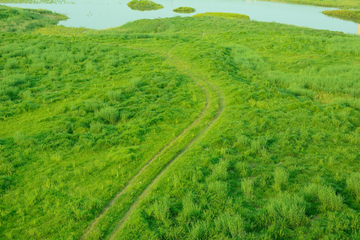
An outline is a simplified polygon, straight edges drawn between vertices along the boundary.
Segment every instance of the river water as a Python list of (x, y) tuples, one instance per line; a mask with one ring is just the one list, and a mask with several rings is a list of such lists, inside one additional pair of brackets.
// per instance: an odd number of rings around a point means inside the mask
[[(324, 29), (334, 31), (338, 31), (351, 34), (358, 34), (359, 25), (355, 23), (325, 16), (321, 12), (325, 10), (331, 10), (335, 8), (309, 6), (305, 5), (290, 4), (249, 0), (170, 0), (153, 0), (157, 3), (162, 4), (165, 8), (154, 11), (139, 11), (131, 10), (126, 4), (131, 0), (73, 0), (76, 4), (6, 4), (4, 5), (25, 8), (41, 8), (50, 10), (67, 15), (69, 19), (58, 24), (70, 27), (83, 27), (95, 29), (105, 29), (122, 25), (127, 22), (145, 18), (151, 19), (178, 16), (190, 16), (197, 13), (212, 12), (227, 12), (245, 14), (249, 16), (251, 20), (282, 23), (317, 29)], [(196, 12), (192, 14), (183, 14), (175, 13), (171, 10), (181, 6), (186, 6), (195, 8)]]

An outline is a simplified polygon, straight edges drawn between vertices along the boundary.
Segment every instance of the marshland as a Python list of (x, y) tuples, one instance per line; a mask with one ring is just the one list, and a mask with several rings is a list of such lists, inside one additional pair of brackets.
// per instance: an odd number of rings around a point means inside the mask
[[(88, 17), (72, 10), (87, 3), (71, 1), (19, 1), (1, 0), (0, 15), (0, 239), (360, 239), (360, 38), (356, 34), (358, 1), (327, 1), (237, 2), (241, 6), (268, 6), (300, 9), (299, 14), (317, 12), (319, 18), (339, 23), (339, 29), (310, 26), (304, 20), (298, 24), (259, 19), (248, 9), (221, 10), (219, 2), (209, 2), (217, 8), (202, 8), (193, 2), (145, 1), (153, 6), (163, 5), (159, 10), (142, 9), (133, 11), (125, 2), (99, 2), (87, 5), (101, 9), (112, 8), (107, 13), (127, 11), (130, 17), (109, 21), (103, 12), (87, 11)], [(183, 15), (172, 11), (179, 7), (194, 8), (195, 12)], [(346, 29), (347, 23), (354, 28), (354, 32)], [(83, 18), (76, 24), (76, 13)], [(104, 18), (102, 22), (93, 21)]]

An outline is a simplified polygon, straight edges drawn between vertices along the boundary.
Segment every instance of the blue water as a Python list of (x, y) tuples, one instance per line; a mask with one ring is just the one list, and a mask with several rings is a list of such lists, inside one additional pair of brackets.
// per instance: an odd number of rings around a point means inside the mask
[[(154, 11), (143, 11), (145, 12), (131, 10), (126, 4), (131, 0), (75, 0), (76, 4), (6, 4), (4, 5), (26, 8), (41, 8), (50, 10), (67, 15), (70, 19), (60, 22), (59, 24), (70, 27), (83, 27), (95, 29), (103, 29), (120, 26), (127, 22), (145, 18), (151, 19), (178, 16), (190, 16), (197, 13), (212, 12), (224, 12), (239, 13), (248, 15), (252, 20), (283, 23), (317, 29), (323, 29), (353, 34), (358, 34), (358, 24), (351, 22), (325, 16), (321, 12), (325, 10), (331, 10), (335, 8), (320, 7), (292, 4), (257, 1), (239, 0), (175, 0), (153, 0), (157, 3), (162, 4), (165, 8)], [(190, 14), (183, 14), (175, 13), (171, 10), (181, 6), (188, 6), (196, 9), (196, 13)]]

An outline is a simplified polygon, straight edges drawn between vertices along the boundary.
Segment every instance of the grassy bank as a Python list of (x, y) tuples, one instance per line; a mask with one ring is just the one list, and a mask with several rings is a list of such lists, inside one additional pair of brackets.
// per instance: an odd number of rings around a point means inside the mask
[(360, 2), (356, 0), (340, 0), (342, 1), (334, 0), (263, 0), (265, 1), (282, 2), (286, 3), (301, 4), (318, 6), (327, 7), (331, 7), (351, 9), (360, 9)]
[[(1, 214), (0, 237), (7, 239), (69, 239), (73, 238), (96, 239), (153, 239), (355, 239), (359, 237), (360, 227), (359, 151), (360, 147), (360, 102), (359, 87), (360, 39), (355, 36), (279, 24), (211, 16), (189, 18), (143, 19), (111, 30), (86, 32), (82, 29), (71, 29), (52, 26), (29, 33), (1, 33), (0, 48), (0, 160)], [(93, 228), (85, 234), (91, 223)]]
[(332, 11), (323, 11), (323, 15), (324, 14), (328, 16), (329, 16), (346, 20), (349, 20), (358, 23), (360, 23), (360, 10), (334, 10)]
[(249, 16), (242, 14), (232, 13), (214, 12), (209, 12), (205, 13), (200, 13), (192, 16), (195, 17), (219, 17), (229, 19), (237, 19), (250, 20)]
[(39, 9), (40, 10), (30, 9), (12, 8), (0, 5), (0, 32), (22, 32), (31, 31), (39, 28), (57, 24), (61, 20), (66, 20), (67, 16), (51, 12), (51, 11)]

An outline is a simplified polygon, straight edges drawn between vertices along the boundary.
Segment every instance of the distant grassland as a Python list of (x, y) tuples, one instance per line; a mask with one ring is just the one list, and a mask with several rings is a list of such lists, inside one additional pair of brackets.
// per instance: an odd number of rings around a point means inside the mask
[(328, 7), (348, 8), (360, 9), (360, 1), (356, 0), (310, 0), (263, 0), (265, 1), (282, 2), (287, 3), (302, 4), (319, 6)]
[(0, 5), (0, 32), (19, 32), (30, 31), (38, 28), (57, 24), (59, 20), (66, 20), (67, 16), (59, 14), (53, 13), (49, 10), (37, 9), (39, 10), (30, 9), (12, 8)]
[(333, 17), (334, 17), (346, 20), (350, 20), (357, 23), (360, 23), (360, 10), (335, 10), (331, 11), (323, 11), (323, 14)]
[[(189, 18), (143, 19), (112, 29), (100, 31), (49, 25), (29, 31), (9, 33), (5, 26), (0, 34), (0, 239), (81, 239), (108, 239), (119, 239), (358, 239), (360, 230), (360, 164), (359, 160), (360, 144), (360, 39), (356, 36), (279, 24), (218, 17), (208, 16)], [(141, 170), (167, 144), (169, 150)], [(189, 128), (177, 143), (169, 144)], [(128, 191), (112, 202), (127, 185)], [(102, 218), (94, 223), (94, 219), (102, 213)], [(92, 222), (95, 226), (85, 235)], [(140, 172), (140, 177), (130, 182)]]
[(67, 3), (67, 4), (71, 3), (75, 3), (73, 1), (63, 0), (0, 0), (0, 3), (13, 3), (20, 4), (24, 3), (29, 4), (63, 4)]
[(250, 20), (249, 16), (242, 14), (232, 13), (214, 12), (209, 12), (205, 13), (200, 13), (192, 16), (195, 17), (220, 17), (230, 19), (239, 19)]

